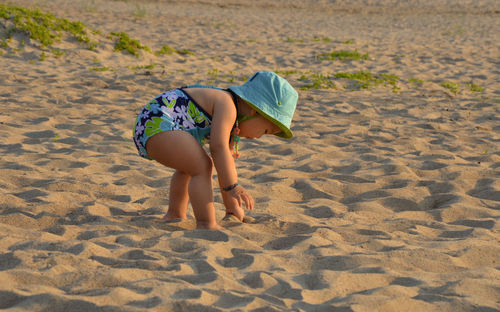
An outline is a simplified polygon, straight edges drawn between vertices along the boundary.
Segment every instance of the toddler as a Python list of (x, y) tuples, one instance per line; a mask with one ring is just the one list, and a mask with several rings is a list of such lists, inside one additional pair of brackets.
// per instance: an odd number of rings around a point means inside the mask
[[(239, 157), (238, 144), (241, 136), (250, 139), (259, 138), (267, 133), (286, 138), (293, 137), (290, 127), (298, 98), (298, 94), (286, 80), (270, 71), (257, 71), (245, 84), (224, 89), (201, 85), (191, 85), (165, 92), (147, 103), (138, 115), (134, 130), (134, 141), (141, 157), (151, 159), (176, 170), (171, 180), (169, 206), (164, 220), (185, 219), (189, 201), (193, 209), (197, 228), (210, 229), (220, 229), (216, 220), (213, 202), (212, 169), (214, 165), (227, 214), (232, 214), (242, 221), (244, 217), (243, 202), (250, 211), (254, 206), (254, 199), (238, 182), (234, 159)], [(208, 140), (210, 155), (201, 146)]]

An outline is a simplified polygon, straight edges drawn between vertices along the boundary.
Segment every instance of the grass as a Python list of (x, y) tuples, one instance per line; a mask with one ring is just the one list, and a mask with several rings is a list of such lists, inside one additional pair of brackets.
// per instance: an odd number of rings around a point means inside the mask
[(376, 80), (371, 73), (362, 71), (357, 72), (353, 73), (341, 72), (337, 73), (333, 76), (336, 78), (341, 78), (353, 80), (357, 82), (358, 82), (360, 88), (364, 89), (368, 88), (370, 84), (374, 83)]
[(165, 45), (158, 51), (154, 54), (158, 56), (165, 55), (170, 55), (175, 53), (176, 51), (175, 49), (170, 47), (171, 46)]
[(208, 73), (209, 77), (213, 80), (217, 80), (219, 77), (219, 75), (220, 71), (216, 68), (214, 68), (208, 71)]
[(395, 75), (383, 74), (385, 73), (379, 74), (373, 74), (369, 72), (361, 71), (353, 73), (340, 72), (334, 75), (335, 78), (343, 78), (353, 80), (358, 83), (359, 88), (363, 89), (367, 89), (371, 86), (375, 86), (383, 84), (384, 86), (391, 85), (394, 92), (400, 90), (396, 83), (401, 79)]
[(287, 37), (285, 41), (287, 42), (298, 43), (304, 43), (304, 40), (300, 39), (296, 39), (288, 37)]
[[(50, 47), (55, 43), (60, 41), (65, 34), (69, 35), (78, 41), (86, 43), (90, 50), (94, 50), (100, 42), (91, 40), (89, 34), (100, 35), (100, 31), (94, 31), (87, 28), (82, 22), (76, 21), (70, 21), (66, 19), (56, 17), (50, 13), (44, 13), (37, 9), (32, 9), (9, 5), (0, 4), (0, 19), (7, 21), (4, 25), (5, 31), (5, 37), (0, 37), (0, 48), (9, 49), (9, 43), (15, 33), (22, 33), (27, 35), (34, 42), (39, 42), (41, 49), (51, 48), (50, 50), (56, 58), (61, 57), (66, 52)], [(127, 34), (123, 32), (112, 32), (108, 38), (111, 40), (116, 39), (114, 50), (115, 52), (125, 51), (139, 58), (141, 50), (151, 52), (148, 46), (142, 44), (139, 40), (133, 39)], [(178, 50), (164, 45), (161, 50), (155, 53), (157, 55), (164, 55), (176, 53), (182, 55), (194, 55), (194, 53), (187, 49)], [(142, 6), (136, 6), (136, 16), (142, 16), (145, 10)], [(47, 56), (44, 52), (39, 59), (44, 60)], [(25, 43), (24, 39), (21, 43)]]
[(9, 47), (8, 42), (11, 40), (7, 38), (0, 38), (1, 42), (0, 40), (0, 47), (6, 49)]
[(133, 70), (141, 70), (146, 69), (151, 70), (155, 68), (156, 66), (156, 64), (152, 63), (148, 65), (144, 65), (128, 66), (128, 67)]
[(158, 56), (167, 55), (171, 55), (175, 53), (182, 55), (194, 55), (195, 53), (187, 49), (184, 49), (178, 50), (167, 45), (164, 45), (159, 51), (155, 52), (155, 55)]
[(102, 72), (111, 70), (111, 68), (109, 67), (101, 66), (103, 67), (94, 66), (90, 68), (93, 69), (91, 70), (98, 72)]
[(466, 85), (469, 89), (470, 91), (475, 92), (479, 92), (477, 93), (483, 92), (484, 89), (480, 86), (471, 82), (469, 83), (466, 84)]
[(338, 87), (334, 80), (343, 79), (350, 80), (356, 82), (356, 88), (363, 89), (368, 89), (373, 86), (388, 86), (392, 88), (393, 92), (396, 92), (400, 90), (398, 83), (401, 79), (397, 76), (383, 73), (375, 74), (365, 71), (352, 72), (354, 73), (343, 72), (339, 72), (332, 75), (328, 74), (314, 73), (310, 72), (300, 73), (302, 75), (297, 79), (300, 81), (306, 82), (306, 84), (300, 88), (303, 90), (316, 89), (335, 89)]
[(330, 76), (321, 74), (322, 73), (316, 74), (318, 73), (313, 73), (310, 75), (302, 74), (300, 78), (298, 79), (301, 81), (306, 81), (311, 82), (301, 87), (302, 90), (315, 89), (335, 89), (336, 87), (334, 81), (330, 79)]
[(224, 72), (221, 70), (217, 68), (212, 68), (207, 71), (207, 76), (208, 76), (207, 80), (209, 84), (212, 84), (222, 82), (236, 83), (236, 81), (244, 81), (248, 80), (248, 77), (241, 76), (237, 77), (239, 76), (233, 71)]
[(357, 50), (353, 51), (342, 50), (338, 51), (334, 51), (329, 53), (323, 53), (316, 56), (321, 60), (331, 60), (333, 61), (338, 60), (342, 61), (349, 60), (366, 60), (370, 59), (368, 53), (364, 54), (359, 53)]
[(298, 72), (297, 70), (293, 70), (285, 71), (275, 70), (274, 72), (279, 75), (281, 75), (287, 77), (294, 74), (297, 74)]
[(352, 39), (350, 39), (348, 40), (343, 41), (340, 43), (345, 44), (354, 44), (354, 40)]
[[(444, 81), (440, 83), (440, 86), (447, 89), (454, 94), (458, 94), (460, 92), (461, 88), (461, 87), (460, 83), (455, 82), (451, 81)], [(475, 92), (480, 93), (484, 91), (484, 89), (480, 86), (472, 82), (464, 84), (471, 92)], [(424, 80), (415, 78), (411, 78), (407, 81), (410, 83), (415, 87), (422, 87), (424, 83)]]
[(139, 59), (139, 52), (140, 50), (144, 50), (150, 52), (151, 52), (150, 48), (146, 46), (141, 44), (138, 40), (130, 38), (129, 35), (123, 32), (112, 32), (111, 35), (119, 38), (115, 45), (115, 49), (114, 50), (118, 52), (121, 51), (126, 51), (135, 56)]
[(177, 53), (181, 55), (195, 55), (195, 53), (187, 49), (182, 49), (180, 50), (176, 50)]
[(58, 58), (62, 56), (66, 53), (66, 51), (55, 48), (54, 48), (52, 49), (51, 50), (51, 51), (55, 58)]
[(333, 40), (327, 37), (314, 37), (312, 40), (312, 41), (317, 42), (330, 42)]
[(440, 85), (445, 88), (452, 92), (452, 93), (457, 94), (460, 90), (460, 84), (455, 82), (449, 81), (442, 81)]
[(416, 87), (422, 87), (424, 83), (424, 80), (416, 78), (410, 78), (408, 81)]
[(88, 44), (90, 49), (95, 48), (96, 43), (92, 42), (87, 32), (86, 26), (82, 23), (78, 21), (74, 22), (63, 18), (59, 18), (50, 13), (44, 13), (37, 9), (31, 9), (20, 7), (0, 4), (0, 18), (10, 22), (12, 26), (8, 27), (6, 33), (7, 38), (11, 38), (14, 33), (25, 33), (33, 40), (39, 42), (42, 47), (49, 47), (61, 39), (63, 33), (69, 34), (77, 40)]

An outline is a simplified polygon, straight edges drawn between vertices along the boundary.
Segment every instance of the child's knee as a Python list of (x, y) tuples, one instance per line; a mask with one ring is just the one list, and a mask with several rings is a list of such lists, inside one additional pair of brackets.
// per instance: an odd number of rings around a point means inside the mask
[(204, 155), (200, 161), (197, 165), (198, 169), (195, 175), (205, 175), (212, 176), (213, 168), (213, 160), (208, 155)]

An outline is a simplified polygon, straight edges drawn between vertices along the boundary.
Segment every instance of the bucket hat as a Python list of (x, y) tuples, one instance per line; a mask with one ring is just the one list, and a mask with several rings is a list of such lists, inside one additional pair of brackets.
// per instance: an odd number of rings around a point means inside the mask
[(261, 115), (280, 128), (281, 132), (275, 135), (284, 138), (292, 138), (293, 134), (290, 128), (298, 97), (298, 93), (285, 79), (270, 71), (257, 71), (251, 78), (242, 85), (238, 86), (232, 86), (227, 89), (229, 89), (244, 100)]

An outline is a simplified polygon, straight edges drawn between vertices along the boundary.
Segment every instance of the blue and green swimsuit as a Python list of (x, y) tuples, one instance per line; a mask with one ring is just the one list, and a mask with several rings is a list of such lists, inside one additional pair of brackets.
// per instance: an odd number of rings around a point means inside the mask
[(211, 116), (182, 89), (194, 87), (220, 89), (218, 88), (200, 85), (194, 85), (168, 91), (157, 96), (143, 107), (137, 118), (134, 128), (133, 137), (140, 156), (149, 159), (153, 159), (146, 153), (146, 143), (149, 138), (156, 134), (167, 131), (176, 130), (182, 130), (191, 134), (202, 146), (206, 141), (211, 131)]

